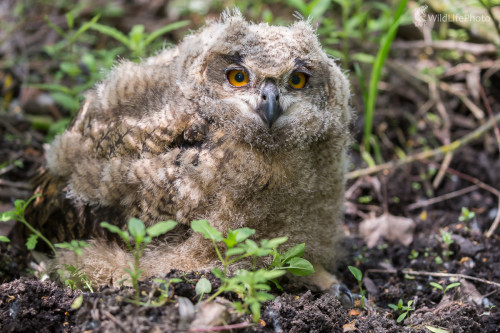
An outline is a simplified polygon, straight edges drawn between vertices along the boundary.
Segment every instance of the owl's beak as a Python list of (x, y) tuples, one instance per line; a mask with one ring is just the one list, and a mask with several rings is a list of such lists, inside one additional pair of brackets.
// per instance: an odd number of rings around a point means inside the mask
[(279, 102), (279, 90), (275, 83), (271, 79), (265, 82), (264, 86), (261, 91), (261, 103), (258, 108), (258, 112), (263, 121), (271, 128), (273, 124), (276, 120), (282, 113), (282, 109)]

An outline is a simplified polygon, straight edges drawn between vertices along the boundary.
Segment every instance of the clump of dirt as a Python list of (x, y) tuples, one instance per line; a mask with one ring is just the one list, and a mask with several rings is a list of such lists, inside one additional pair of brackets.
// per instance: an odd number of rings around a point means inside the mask
[(262, 318), (266, 325), (259, 328), (254, 328), (253, 332), (288, 332), (292, 333), (309, 332), (342, 332), (342, 327), (348, 320), (348, 316), (347, 312), (336, 298), (327, 293), (323, 294), (314, 294), (308, 291), (301, 296), (286, 294), (279, 296), (271, 302), (267, 303), (264, 309)]
[(0, 284), (0, 331), (5, 332), (65, 332), (75, 325), (72, 314), (74, 312), (70, 307), (73, 301), (82, 291), (72, 291), (68, 289), (60, 287), (57, 283), (50, 281), (43, 282), (26, 278), (22, 278), (8, 283)]

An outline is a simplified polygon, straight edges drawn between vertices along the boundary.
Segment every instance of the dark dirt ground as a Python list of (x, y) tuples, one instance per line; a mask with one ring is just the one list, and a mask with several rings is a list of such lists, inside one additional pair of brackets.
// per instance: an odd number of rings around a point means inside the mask
[[(485, 236), (498, 212), (498, 190), (500, 186), (500, 157), (495, 135), (491, 131), (454, 153), (449, 164), (438, 156), (363, 176), (353, 176), (347, 181), (344, 256), (338, 270), (338, 277), (352, 292), (359, 292), (357, 283), (346, 266), (357, 266), (364, 274), (363, 286), (368, 292), (368, 307), (348, 312), (332, 295), (313, 293), (285, 281), (285, 292), (274, 291), (276, 299), (263, 305), (261, 322), (252, 325), (250, 316), (237, 314), (223, 299), (218, 301), (218, 314), (210, 325), (237, 332), (430, 332), (429, 327), (441, 328), (448, 332), (500, 332), (500, 230), (496, 230), (490, 238)], [(77, 309), (71, 309), (71, 304), (83, 291), (72, 291), (57, 282), (41, 281), (33, 256), (20, 246), (0, 242), (0, 332), (207, 332), (216, 330), (190, 324), (194, 320), (208, 320), (210, 311), (197, 309), (194, 315), (191, 305), (199, 301), (194, 290), (196, 281), (202, 276), (209, 277), (214, 288), (219, 283), (209, 272), (170, 272), (163, 278), (182, 277), (184, 282), (175, 284), (168, 303), (160, 307), (136, 306), (126, 300), (132, 295), (129, 288), (101, 288), (93, 293), (83, 292), (83, 304)], [(387, 71), (377, 104), (374, 132), (380, 137), (382, 161), (396, 160), (398, 147), (410, 154), (460, 138), (487, 121), (473, 116), (456, 93), (440, 91), (440, 100), (431, 97), (435, 87), (410, 75), (417, 71), (419, 61), (431, 66), (444, 65), (446, 72), (439, 79), (462, 92), (484, 111), (489, 107), (497, 113), (500, 108), (500, 72), (491, 70), (498, 61), (495, 54), (459, 54), (458, 59), (450, 60), (437, 51), (420, 48), (407, 49), (394, 47), (389, 62), (403, 66), (409, 79), (391, 65)], [(18, 73), (26, 69), (13, 66), (8, 71), (14, 74), (14, 99), (16, 106), (0, 114), (0, 161), (21, 161), (19, 165), (7, 164), (0, 167), (0, 211), (12, 208), (13, 199), (30, 197), (29, 179), (43, 162), (46, 130), (34, 130), (26, 116), (37, 102), (21, 84), (28, 78)], [(400, 238), (390, 239), (381, 237), (371, 249), (360, 231), (361, 223), (373, 216), (379, 216), (385, 212), (412, 219), (415, 228), (406, 234), (413, 238), (409, 244), (403, 245)], [(22, 49), (23, 56), (41, 53), (39, 44), (47, 42), (43, 34), (25, 28), (23, 37), (33, 36)], [(401, 323), (396, 322), (397, 315), (387, 304), (397, 304), (399, 299), (412, 300), (415, 310)], [(460, 287), (448, 291), (446, 295), (429, 285), (431, 281), (446, 285), (457, 281), (442, 273), (459, 274), (465, 276)], [(30, 71), (44, 80), (50, 77), (50, 60), (43, 57), (32, 64)], [(157, 298), (159, 285), (147, 279), (141, 283), (143, 301)], [(144, 22), (160, 15), (137, 4), (126, 11), (139, 13), (134, 22)], [(451, 232), (454, 241), (450, 248), (453, 253), (447, 258), (443, 257), (444, 246), (439, 240), (441, 228)], [(363, 110), (363, 104), (358, 81), (352, 73), (354, 109)], [(484, 88), (484, 100), (467, 88), (471, 72), (476, 73), (479, 86)], [(357, 149), (352, 149), (352, 170), (367, 168)], [(458, 221), (462, 206), (475, 212), (475, 218), (468, 222)], [(64, 108), (54, 105), (42, 111), (49, 115), (65, 114)], [(433, 170), (439, 170), (444, 165), (444, 177), (436, 187), (432, 184), (436, 176)], [(362, 116), (355, 128), (355, 142), (361, 142)], [(436, 123), (425, 116), (427, 111), (436, 113), (443, 121)], [(128, 31), (131, 23), (116, 19), (112, 23)], [(396, 41), (403, 44), (408, 38), (403, 28)], [(203, 18), (192, 16), (193, 25), (202, 24)], [(436, 111), (440, 103), (446, 108), (446, 116)], [(474, 184), (478, 186), (465, 193), (457, 192)], [(11, 227), (1, 223), (0, 236)], [(225, 300), (237, 300), (237, 295), (224, 295)], [(2, 75), (7, 73), (0, 57)], [(18, 33), (13, 44), (20, 43)], [(472, 69), (457, 70), (460, 65)], [(55, 38), (47, 32), (49, 42)], [(435, 203), (425, 201), (436, 197)], [(436, 262), (436, 257), (441, 257), (442, 263)]]

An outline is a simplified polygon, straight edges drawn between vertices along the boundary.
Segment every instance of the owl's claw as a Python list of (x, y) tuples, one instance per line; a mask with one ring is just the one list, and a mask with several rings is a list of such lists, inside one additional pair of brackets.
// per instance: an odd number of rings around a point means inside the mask
[(353, 297), (350, 291), (344, 284), (340, 283), (338, 284), (333, 284), (328, 291), (328, 292), (336, 297), (340, 302), (344, 308), (349, 309), (353, 307), (353, 301), (354, 303)]

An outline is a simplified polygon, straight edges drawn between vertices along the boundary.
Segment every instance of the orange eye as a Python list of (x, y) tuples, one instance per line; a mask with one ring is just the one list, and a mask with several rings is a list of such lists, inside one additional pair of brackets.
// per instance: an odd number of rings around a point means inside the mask
[(308, 77), (305, 73), (299, 72), (297, 72), (292, 74), (288, 82), (293, 88), (297, 89), (301, 89), (306, 85)]
[(227, 77), (230, 84), (236, 87), (240, 87), (245, 85), (248, 84), (249, 80), (247, 73), (245, 72), (246, 71), (233, 69), (234, 70), (230, 70), (227, 74)]

